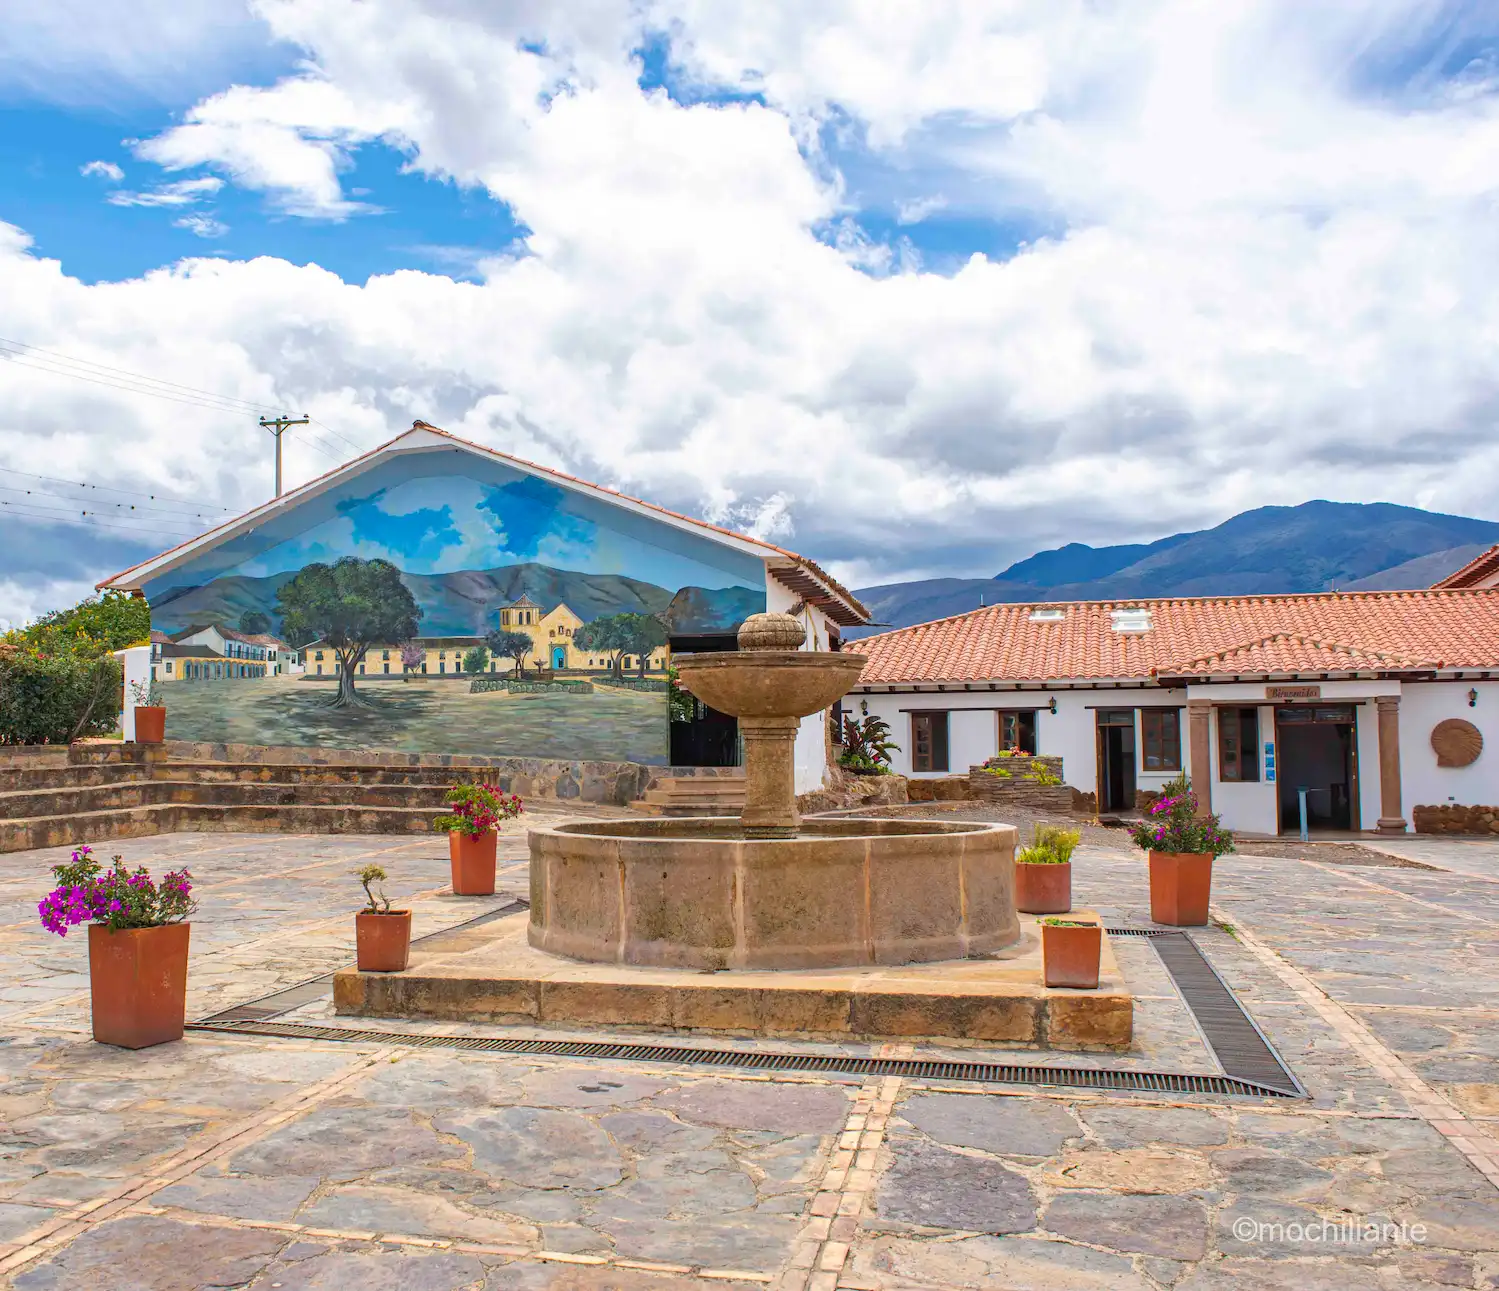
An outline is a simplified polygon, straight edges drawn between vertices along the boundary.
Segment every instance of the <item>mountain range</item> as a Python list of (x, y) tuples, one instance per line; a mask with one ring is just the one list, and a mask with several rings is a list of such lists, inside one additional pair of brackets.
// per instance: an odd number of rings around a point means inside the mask
[[(675, 635), (731, 632), (746, 616), (765, 609), (763, 590), (734, 587), (719, 589), (684, 587), (677, 592), (627, 576), (571, 572), (531, 562), (483, 570), (464, 570), (435, 575), (402, 573), (401, 579), (421, 608), (420, 636), (478, 636), (497, 626), (497, 608), (527, 595), (547, 612), (564, 602), (586, 623), (605, 615), (629, 612), (662, 615)], [(198, 586), (178, 588), (151, 597), (152, 626), (170, 634), (196, 624), (237, 625), (245, 611), (258, 610), (272, 617), (273, 631), (280, 630), (275, 608), (280, 588), (297, 574), (295, 570), (262, 577), (229, 575)]]
[[(1174, 534), (1151, 543), (1093, 547), (1078, 543), (1036, 553), (989, 578), (936, 578), (855, 589), (880, 624), (897, 627), (943, 618), (997, 602), (1134, 599), (1152, 597), (1262, 594), (1350, 590), (1388, 590), (1429, 586), (1499, 540), (1499, 523), (1383, 503), (1357, 504), (1316, 500), (1292, 507), (1264, 507), (1239, 514), (1211, 529)], [(884, 629), (877, 627), (847, 633), (853, 638)]]

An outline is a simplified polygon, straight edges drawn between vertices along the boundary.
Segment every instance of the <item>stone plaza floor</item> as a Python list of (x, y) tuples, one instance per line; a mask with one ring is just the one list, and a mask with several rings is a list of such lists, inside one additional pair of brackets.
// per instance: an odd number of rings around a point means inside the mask
[[(0, 855), (0, 1279), (26, 1291), (179, 1291), (231, 1287), (301, 1291), (724, 1288), (1176, 1288), (1219, 1291), (1499, 1287), (1499, 843), (1417, 837), (1368, 845), (1393, 863), (1259, 855), (1225, 857), (1215, 872), (1215, 924), (1192, 936), (1308, 1091), (1299, 1099), (851, 1076), (414, 1047), (415, 1035), (554, 1035), (537, 1029), (335, 1018), (327, 998), (309, 999), (288, 1018), (385, 1034), (352, 1041), (190, 1032), (184, 1042), (133, 1053), (89, 1042), (85, 934), (46, 935), (34, 911), (61, 850)], [(193, 925), (188, 1017), (195, 1020), (329, 972), (351, 961), (357, 864), (379, 861), (422, 936), (500, 909), (526, 894), (523, 830), (508, 825), (495, 897), (454, 898), (447, 891), (446, 840), (434, 837), (171, 835), (98, 846), (155, 870), (190, 865), (202, 905)], [(1217, 1061), (1144, 938), (1117, 938), (1115, 951), (1137, 1001), (1137, 1047), (1129, 1054), (1061, 1054), (985, 1046), (962, 1056), (1037, 1065), (1213, 1073)], [(1125, 843), (1092, 831), (1074, 861), (1074, 900), (1121, 926), (1148, 923), (1145, 865)], [(936, 1047), (682, 1038), (683, 1045), (923, 1056)], [(588, 1036), (640, 1040), (640, 1034), (596, 1027)]]

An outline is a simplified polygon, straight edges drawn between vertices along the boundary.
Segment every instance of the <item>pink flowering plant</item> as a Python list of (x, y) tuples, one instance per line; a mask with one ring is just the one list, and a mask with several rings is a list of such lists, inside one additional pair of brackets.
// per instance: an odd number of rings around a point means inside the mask
[(1219, 815), (1198, 816), (1198, 799), (1184, 775), (1165, 785), (1161, 797), (1149, 807), (1144, 818), (1131, 827), (1132, 841), (1143, 850), (1167, 853), (1209, 854), (1215, 857), (1234, 851), (1233, 835), (1222, 827)]
[(476, 839), (496, 828), (500, 822), (517, 817), (524, 811), (520, 796), (504, 793), (492, 785), (459, 783), (446, 792), (445, 800), (452, 808), (452, 812), (439, 816), (434, 822), (434, 829), (445, 832), (458, 831)]
[(108, 871), (96, 860), (87, 844), (73, 850), (71, 861), (52, 868), (57, 887), (43, 899), (38, 908), (43, 928), (65, 937), (69, 927), (94, 922), (113, 930), (155, 927), (183, 922), (197, 909), (197, 902), (191, 898), (190, 872), (185, 869), (167, 872), (157, 884), (144, 867), (130, 872), (119, 855), (113, 856)]

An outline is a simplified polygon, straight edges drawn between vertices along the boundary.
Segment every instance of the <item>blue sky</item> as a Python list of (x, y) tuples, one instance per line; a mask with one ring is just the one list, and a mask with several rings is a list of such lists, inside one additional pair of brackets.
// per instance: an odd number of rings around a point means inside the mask
[[(132, 155), (132, 142), (158, 135), (176, 123), (193, 99), (165, 103), (135, 91), (84, 104), (31, 100), (13, 89), (0, 98), (0, 218), (27, 231), (36, 254), (61, 261), (64, 272), (88, 284), (132, 278), (184, 258), (203, 255), (239, 259), (270, 255), (298, 264), (318, 264), (352, 283), (401, 269), (415, 269), (461, 280), (476, 280), (482, 258), (524, 253), (525, 228), (506, 205), (479, 185), (466, 186), (411, 170), (404, 153), (375, 139), (352, 149), (340, 178), (346, 195), (372, 208), (343, 220), (309, 219), (285, 214), (262, 194), (226, 183), (215, 192), (182, 206), (114, 204), (109, 197), (156, 190), (176, 182), (214, 176), (207, 166), (169, 173)], [(814, 235), (832, 246), (856, 227), (858, 237), (891, 250), (891, 265), (914, 250), (923, 269), (951, 273), (975, 253), (1001, 260), (1038, 235), (1060, 231), (1056, 222), (1022, 213), (1002, 220), (945, 197), (922, 203), (930, 184), (912, 155), (889, 158), (863, 145), (857, 124), (844, 121), (819, 133), (820, 163), (835, 168), (844, 180), (846, 210), (813, 228)], [(670, 44), (658, 35), (637, 49), (642, 90), (663, 90), (682, 105), (764, 102), (758, 93), (690, 85), (669, 66)], [(290, 69), (291, 60), (270, 46), (242, 51), (244, 83), (271, 86)], [(119, 167), (122, 179), (82, 170), (96, 161)]]

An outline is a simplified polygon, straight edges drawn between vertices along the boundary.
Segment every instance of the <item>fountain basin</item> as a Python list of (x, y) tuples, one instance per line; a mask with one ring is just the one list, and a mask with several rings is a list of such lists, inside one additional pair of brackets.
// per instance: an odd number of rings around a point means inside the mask
[(920, 963), (991, 953), (1015, 943), (1021, 934), (1013, 903), (1014, 826), (971, 823), (858, 819), (805, 821), (791, 837), (758, 838), (736, 823), (719, 818), (672, 818), (563, 824), (530, 830), (530, 944), (543, 951), (592, 962), (698, 969), (792, 969)]
[(867, 660), (863, 655), (832, 652), (750, 650), (735, 652), (677, 654), (673, 660), (682, 685), (711, 708), (741, 718), (801, 718), (830, 706), (857, 683)]

